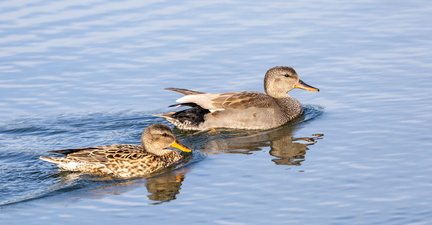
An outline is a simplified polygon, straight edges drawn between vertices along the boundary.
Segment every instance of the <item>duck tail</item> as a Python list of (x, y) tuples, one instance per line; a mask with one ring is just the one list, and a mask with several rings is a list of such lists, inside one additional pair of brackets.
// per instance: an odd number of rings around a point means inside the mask
[(210, 111), (201, 107), (197, 106), (195, 107), (189, 108), (185, 110), (175, 112), (171, 112), (160, 114), (155, 114), (153, 115), (158, 116), (164, 118), (169, 122), (181, 129), (190, 130), (200, 130), (200, 126), (204, 121), (204, 116), (209, 113), (210, 113)]
[(168, 90), (177, 92), (184, 95), (190, 95), (203, 94), (207, 94), (204, 92), (195, 91), (191, 90), (178, 88), (165, 88), (165, 90)]
[(155, 114), (151, 114), (154, 116), (161, 117), (167, 119), (169, 119), (173, 117), (171, 116), (177, 112), (167, 112), (169, 113)]
[(60, 157), (50, 157), (40, 156), (39, 158), (42, 160), (53, 163), (56, 163), (54, 164), (60, 163), (57, 159)]
[(80, 171), (79, 168), (81, 165), (80, 163), (71, 161), (65, 157), (50, 157), (40, 156), (41, 161), (42, 160), (56, 164), (61, 170), (74, 171)]

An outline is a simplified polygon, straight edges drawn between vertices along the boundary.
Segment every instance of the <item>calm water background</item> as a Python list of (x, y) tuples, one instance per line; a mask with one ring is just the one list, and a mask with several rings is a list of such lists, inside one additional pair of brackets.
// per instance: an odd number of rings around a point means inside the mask
[[(209, 1), (112, 1), (100, 0), (78, 1), (54, 1), (21, 0), (0, 2), (0, 224), (112, 224), (121, 223), (199, 224), (432, 224), (432, 131), (432, 40), (432, 3), (428, 1)], [(175, 131), (182, 142), (196, 150), (193, 160), (181, 168), (147, 179), (118, 180), (58, 172), (55, 166), (37, 159), (48, 150), (111, 144), (138, 144), (141, 131), (150, 124), (165, 121), (150, 115), (170, 110), (165, 106), (173, 103), (180, 95), (163, 90), (164, 87), (178, 87), (210, 92), (249, 90), (262, 91), (262, 78), (267, 69), (279, 65), (293, 66), (305, 82), (321, 89), (319, 93), (295, 90), (290, 93), (306, 105), (306, 114), (302, 121), (268, 131), (221, 131), (216, 134)]]

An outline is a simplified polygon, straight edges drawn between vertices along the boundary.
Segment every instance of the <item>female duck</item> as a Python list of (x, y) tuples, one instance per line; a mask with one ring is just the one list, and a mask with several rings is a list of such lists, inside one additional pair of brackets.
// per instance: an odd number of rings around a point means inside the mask
[(268, 129), (280, 126), (297, 117), (302, 114), (303, 110), (302, 105), (294, 98), (286, 94), (293, 89), (298, 88), (313, 91), (319, 91), (319, 89), (312, 87), (301, 81), (293, 68), (284, 66), (280, 66), (269, 69), (266, 74), (264, 80), (264, 84), (265, 94), (260, 92), (249, 91), (213, 94), (184, 89), (172, 88), (166, 89), (178, 92), (186, 96), (176, 100), (181, 104), (176, 104), (171, 106), (188, 106), (193, 107), (182, 111), (165, 113), (156, 115), (164, 118), (168, 121), (181, 129), (196, 130), (205, 130), (218, 127), (241, 129)]
[(117, 177), (126, 178), (144, 176), (159, 170), (176, 164), (182, 161), (184, 157), (180, 152), (166, 148), (171, 146), (184, 152), (193, 152), (178, 142), (172, 131), (168, 126), (160, 124), (153, 124), (146, 128), (141, 137), (142, 146), (138, 145), (111, 145), (74, 149), (57, 150), (48, 152), (63, 154), (67, 156), (63, 157), (47, 157), (41, 156), (40, 159), (54, 163), (62, 170), (71, 171), (79, 171), (99, 175), (112, 175)]

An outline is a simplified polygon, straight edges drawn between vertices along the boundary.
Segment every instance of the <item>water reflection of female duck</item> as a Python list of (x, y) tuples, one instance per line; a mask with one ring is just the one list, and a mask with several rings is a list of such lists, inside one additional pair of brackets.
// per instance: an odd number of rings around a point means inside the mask
[(65, 154), (65, 157), (39, 157), (43, 160), (54, 163), (62, 170), (71, 171), (79, 171), (92, 174), (103, 175), (111, 175), (123, 178), (128, 178), (148, 175), (152, 173), (179, 163), (186, 157), (178, 151), (167, 149), (167, 147), (173, 147), (185, 152), (191, 152), (191, 150), (180, 144), (177, 140), (169, 127), (161, 124), (153, 124), (146, 128), (141, 137), (142, 146), (136, 145), (111, 145), (85, 148), (50, 151), (54, 153)]
[(160, 202), (158, 203), (170, 201), (176, 199), (176, 195), (180, 193), (181, 186), (184, 179), (185, 179), (185, 175), (186, 171), (181, 171), (178, 170), (167, 173), (161, 175), (153, 177), (147, 179), (146, 187), (149, 193), (148, 198), (153, 201)]
[[(176, 197), (180, 192), (182, 183), (188, 170), (189, 169), (183, 168), (182, 169), (174, 170), (167, 172), (161, 172), (154, 176), (146, 178), (131, 179), (123, 180), (115, 179), (111, 176), (99, 177), (86, 177), (87, 179), (95, 181), (110, 181), (108, 182), (103, 182), (102, 185), (83, 192), (78, 192), (74, 193), (74, 197), (97, 199), (106, 197), (104, 195), (120, 195), (136, 189), (141, 189), (144, 185), (149, 193), (147, 196), (149, 200), (154, 201), (149, 204), (158, 204), (176, 199)], [(71, 173), (60, 173), (62, 183), (67, 184), (74, 184), (75, 180), (83, 178), (83, 174)], [(131, 195), (134, 197), (130, 201), (146, 202), (146, 198), (141, 199), (136, 197), (136, 195)]]

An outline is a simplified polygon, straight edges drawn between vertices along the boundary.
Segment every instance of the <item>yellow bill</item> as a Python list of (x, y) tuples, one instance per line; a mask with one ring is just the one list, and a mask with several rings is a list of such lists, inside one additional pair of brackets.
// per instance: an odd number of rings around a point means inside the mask
[(186, 147), (176, 140), (176, 141), (171, 144), (170, 147), (172, 147), (180, 150), (186, 152), (192, 152), (192, 150)]
[(293, 87), (306, 90), (311, 91), (319, 91), (319, 89), (309, 85), (305, 83), (301, 80), (299, 80), (299, 82)]

